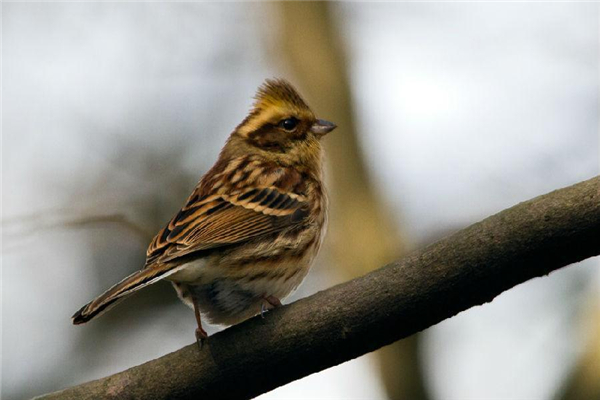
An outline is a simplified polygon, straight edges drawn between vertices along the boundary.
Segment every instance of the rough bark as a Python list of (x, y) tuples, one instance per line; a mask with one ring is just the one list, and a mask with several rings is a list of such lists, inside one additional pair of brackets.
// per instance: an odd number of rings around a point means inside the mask
[(405, 258), (364, 276), (334, 287), (268, 313), (264, 319), (257, 317), (212, 336), (201, 350), (194, 344), (160, 358), (111, 376), (41, 397), (49, 399), (132, 398), (156, 399), (190, 398), (250, 398), (294, 380), (354, 358), (415, 333), (471, 307), (489, 302), (500, 293), (522, 282), (600, 253), (600, 176), (587, 181), (544, 195), (512, 207), (456, 233)]

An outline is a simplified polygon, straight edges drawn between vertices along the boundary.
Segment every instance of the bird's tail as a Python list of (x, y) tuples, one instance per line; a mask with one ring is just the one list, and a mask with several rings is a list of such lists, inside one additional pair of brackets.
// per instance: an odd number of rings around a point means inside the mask
[(72, 316), (73, 324), (77, 325), (85, 323), (106, 311), (115, 305), (121, 300), (140, 289), (156, 282), (178, 271), (180, 268), (172, 265), (164, 264), (154, 266), (138, 271), (130, 275), (84, 306)]

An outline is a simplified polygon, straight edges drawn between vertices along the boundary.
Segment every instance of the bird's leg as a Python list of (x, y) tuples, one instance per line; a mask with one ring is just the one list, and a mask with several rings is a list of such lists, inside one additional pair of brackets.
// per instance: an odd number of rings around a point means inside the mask
[[(263, 295), (262, 298), (264, 300), (261, 305), (261, 317), (264, 318), (264, 313), (267, 309), (268, 310), (282, 306), (282, 304), (280, 300), (276, 297), (271, 295), (267, 296), (268, 295)], [(267, 304), (264, 303), (266, 302)]]
[(202, 326), (200, 313), (196, 298), (192, 290), (190, 290), (191, 298), (192, 296), (192, 301), (194, 308), (195, 315), (198, 327), (195, 332), (197, 343), (201, 350), (204, 340), (208, 338), (207, 332), (203, 328)]

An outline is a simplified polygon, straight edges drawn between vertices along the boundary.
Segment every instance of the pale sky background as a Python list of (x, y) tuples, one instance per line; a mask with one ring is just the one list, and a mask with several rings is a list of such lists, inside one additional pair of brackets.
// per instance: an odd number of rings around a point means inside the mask
[[(267, 4), (115, 3), (4, 3), (2, 18), (2, 212), (3, 230), (2, 275), (2, 399), (26, 398), (107, 375), (170, 352), (192, 342), (195, 323), (192, 312), (179, 303), (168, 284), (150, 289), (89, 326), (73, 327), (69, 318), (82, 304), (142, 264), (147, 241), (142, 233), (110, 222), (64, 226), (89, 216), (122, 215), (148, 232), (167, 221), (215, 159), (227, 135), (245, 116), (257, 86), (266, 78), (283, 74), (268, 58), (268, 36), (277, 33), (277, 18)], [(418, 245), (446, 231), (457, 229), (530, 198), (599, 174), (599, 4), (588, 3), (338, 3), (334, 14), (346, 45), (356, 118), (370, 173), (386, 203), (396, 212), (398, 226)], [(421, 351), (427, 384), (435, 399), (551, 399), (587, 340), (583, 309), (600, 290), (599, 260), (593, 259), (514, 288), (487, 305), (469, 310), (426, 331)], [(263, 399), (289, 398), (354, 399), (383, 398), (372, 357), (366, 356), (268, 393)], [(335, 278), (321, 261), (294, 298), (326, 288)]]

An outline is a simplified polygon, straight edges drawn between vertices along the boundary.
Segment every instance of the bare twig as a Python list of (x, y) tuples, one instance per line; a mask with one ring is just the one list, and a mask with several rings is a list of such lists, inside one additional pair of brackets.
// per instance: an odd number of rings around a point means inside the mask
[(473, 306), (488, 302), (504, 291), (529, 279), (547, 274), (556, 269), (600, 253), (600, 176), (520, 204), (497, 214), (374, 272), (270, 312), (265, 319), (255, 318), (211, 336), (201, 351), (194, 344), (160, 358), (111, 376), (41, 397), (47, 399), (138, 398), (150, 399), (197, 398), (250, 398), (297, 379), (349, 360), (420, 331)]

